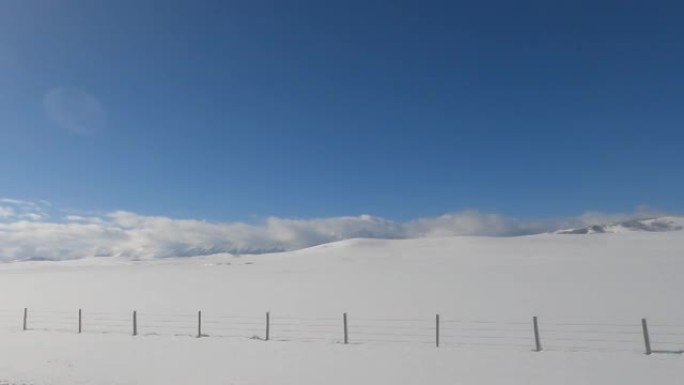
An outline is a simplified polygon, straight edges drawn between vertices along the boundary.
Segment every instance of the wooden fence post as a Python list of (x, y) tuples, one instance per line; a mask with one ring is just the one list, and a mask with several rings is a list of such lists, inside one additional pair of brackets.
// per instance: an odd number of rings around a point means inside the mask
[(535, 351), (537, 352), (541, 352), (542, 348), (540, 338), (538, 324), (538, 320), (536, 316), (534, 316), (533, 319), (533, 323), (535, 342)]
[(652, 354), (651, 346), (650, 342), (650, 338), (647, 324), (647, 320), (643, 317), (641, 321), (642, 325), (642, 329), (644, 338), (645, 348), (645, 354), (648, 355)]
[(200, 311), (198, 311), (198, 331), (197, 338), (201, 338), (202, 336), (202, 312)]
[(440, 318), (439, 314), (436, 314), (436, 347), (439, 347), (440, 345)]
[(137, 311), (134, 310), (133, 313), (133, 336), (137, 336), (138, 332), (137, 325)]
[(344, 344), (348, 344), (348, 326), (347, 313), (343, 313), (343, 318), (344, 336)]
[(269, 341), (270, 337), (270, 313), (268, 312), (266, 312), (266, 333), (265, 340), (268, 341)]
[(81, 334), (82, 332), (82, 309), (79, 308), (78, 313), (78, 333)]
[(24, 308), (23, 317), (23, 331), (26, 331), (27, 329), (27, 323), (28, 309), (26, 308)]

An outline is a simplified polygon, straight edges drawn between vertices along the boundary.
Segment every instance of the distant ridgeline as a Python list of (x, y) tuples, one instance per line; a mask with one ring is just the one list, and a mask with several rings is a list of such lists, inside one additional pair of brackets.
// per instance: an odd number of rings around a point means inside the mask
[(684, 218), (678, 217), (663, 217), (661, 218), (655, 218), (639, 220), (633, 220), (605, 225), (596, 225), (577, 229), (561, 230), (554, 232), (557, 234), (586, 234), (609, 233), (614, 233), (636, 231), (658, 232), (677, 231), (684, 229)]

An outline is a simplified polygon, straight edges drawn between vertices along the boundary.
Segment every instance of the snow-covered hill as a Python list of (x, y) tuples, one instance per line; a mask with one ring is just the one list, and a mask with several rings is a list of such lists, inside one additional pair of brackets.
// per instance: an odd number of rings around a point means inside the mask
[[(590, 237), (554, 234), (513, 237), (454, 237), (401, 240), (353, 239), (290, 252), (238, 257), (226, 254), (202, 257), (136, 261), (126, 258), (95, 258), (56, 262), (38, 261), (0, 264), (0, 382), (65, 385), (202, 383), (207, 384), (446, 384), (461, 383), (496, 384), (631, 384), (675, 382), (684, 367), (679, 354), (644, 356), (640, 319), (649, 318), (654, 349), (674, 352), (684, 347), (684, 307), (678, 305), (684, 285), (680, 272), (684, 271), (684, 232), (634, 231)], [(539, 316), (544, 353), (534, 353), (530, 317)], [(351, 345), (342, 344), (342, 313), (348, 313)], [(265, 311), (271, 312), (271, 341), (263, 341)], [(441, 315), (441, 347), (434, 347), (436, 312)], [(131, 311), (137, 310), (139, 337), (131, 336)], [(84, 334), (76, 333), (76, 311), (83, 308)], [(203, 310), (203, 338), (197, 339), (197, 311)], [(22, 311), (28, 307), (28, 331), (21, 332)]]
[(555, 232), (558, 234), (586, 234), (609, 233), (618, 233), (636, 231), (661, 232), (668, 231), (679, 231), (684, 229), (684, 217), (661, 217), (659, 218), (653, 218), (637, 220), (632, 220), (603, 225), (595, 225), (577, 229), (561, 230)]

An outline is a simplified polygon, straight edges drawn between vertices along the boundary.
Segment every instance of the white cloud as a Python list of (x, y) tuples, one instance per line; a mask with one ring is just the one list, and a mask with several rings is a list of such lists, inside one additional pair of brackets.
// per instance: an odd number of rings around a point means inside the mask
[(12, 217), (15, 215), (14, 210), (10, 207), (8, 207), (0, 206), (0, 218), (7, 218)]
[(46, 219), (50, 216), (46, 213), (46, 207), (49, 207), (49, 203), (44, 201), (33, 202), (33, 201), (22, 200), (7, 198), (0, 198), (0, 220), (22, 220), (38, 221)]
[[(0, 198), (0, 203), (2, 203), (17, 206), (21, 206), (38, 207), (39, 205), (38, 203), (31, 201), (23, 200), (8, 198)], [(44, 202), (46, 201), (42, 201), (40, 202)]]
[(99, 101), (94, 97), (80, 90), (60, 88), (56, 88), (48, 91), (43, 98), (43, 108), (48, 117), (57, 125), (73, 133), (80, 134), (92, 134), (101, 131), (106, 127), (107, 119), (107, 115), (105, 110)]
[(31, 221), (40, 221), (48, 218), (47, 217), (46, 215), (41, 213), (26, 213), (21, 215), (20, 214), (20, 218), (25, 219)]
[[(30, 218), (30, 213), (23, 212), (0, 221), (0, 261), (28, 259), (70, 259), (100, 256), (123, 256), (142, 259), (163, 257), (203, 255), (227, 251), (235, 254), (290, 250), (351, 238), (410, 238), (466, 235), (511, 236), (529, 234), (653, 216), (654, 211), (640, 209), (631, 214), (586, 213), (577, 217), (539, 220), (520, 220), (496, 214), (485, 214), (474, 211), (446, 214), (440, 217), (419, 219), (407, 222), (397, 222), (367, 215), (316, 219), (288, 219), (272, 217), (257, 225), (241, 223), (210, 223), (204, 221), (140, 215), (130, 212), (118, 211), (103, 215), (68, 215), (57, 221), (46, 221), (47, 214), (44, 210), (36, 213), (36, 217)], [(23, 201), (14, 201), (14, 207), (36, 208), (49, 206), (41, 203), (33, 205)]]
[(460, 235), (508, 236), (528, 234), (542, 232), (549, 229), (531, 222), (523, 222), (510, 218), (496, 214), (484, 214), (474, 211), (465, 211), (465, 212), (446, 214), (436, 218), (428, 218), (415, 220), (406, 224), (409, 236), (414, 237), (438, 237)]

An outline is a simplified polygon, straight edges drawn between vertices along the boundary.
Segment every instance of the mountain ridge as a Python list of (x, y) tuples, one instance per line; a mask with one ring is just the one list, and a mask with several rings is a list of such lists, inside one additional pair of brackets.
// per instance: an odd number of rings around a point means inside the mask
[(617, 233), (641, 231), (650, 232), (657, 232), (680, 231), (684, 229), (684, 217), (674, 216), (668, 216), (664, 217), (658, 217), (642, 219), (636, 219), (624, 221), (601, 225), (594, 225), (581, 228), (560, 230), (553, 232), (555, 234), (592, 234)]

